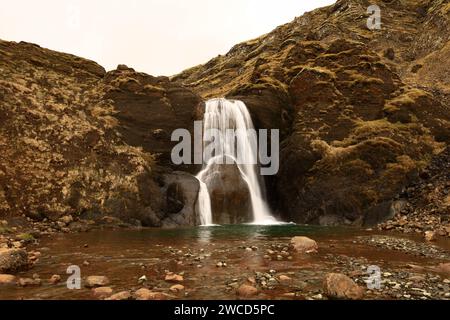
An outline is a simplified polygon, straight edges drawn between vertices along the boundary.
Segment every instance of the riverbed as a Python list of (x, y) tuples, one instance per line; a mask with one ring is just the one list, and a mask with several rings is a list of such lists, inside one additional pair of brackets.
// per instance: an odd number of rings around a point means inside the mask
[[(331, 272), (346, 274), (362, 287), (366, 288), (365, 299), (449, 299), (449, 274), (438, 265), (450, 262), (450, 240), (442, 239), (432, 243), (423, 241), (422, 237), (377, 231), (338, 227), (320, 227), (289, 224), (271, 226), (237, 225), (171, 229), (109, 230), (99, 230), (82, 233), (56, 234), (41, 238), (39, 243), (27, 249), (41, 252), (39, 259), (30, 270), (19, 273), (17, 277), (41, 278), (41, 285), (23, 287), (19, 286), (0, 288), (0, 299), (96, 299), (91, 289), (85, 287), (85, 277), (96, 275), (106, 276), (114, 293), (125, 291), (133, 292), (141, 288), (148, 288), (155, 292), (163, 292), (168, 299), (237, 299), (236, 289), (243, 283), (249, 283), (258, 288), (258, 293), (253, 299), (326, 299), (322, 287), (324, 277)], [(318, 243), (318, 253), (298, 254), (289, 249), (290, 238), (300, 235), (310, 237)], [(81, 273), (81, 289), (67, 289), (68, 266), (79, 266)], [(381, 274), (381, 288), (368, 289), (366, 281), (370, 275), (366, 272), (369, 266), (379, 267)], [(169, 290), (175, 283), (166, 279), (169, 272), (181, 276), (182, 290)], [(55, 285), (48, 282), (52, 275), (61, 275), (61, 281)]]

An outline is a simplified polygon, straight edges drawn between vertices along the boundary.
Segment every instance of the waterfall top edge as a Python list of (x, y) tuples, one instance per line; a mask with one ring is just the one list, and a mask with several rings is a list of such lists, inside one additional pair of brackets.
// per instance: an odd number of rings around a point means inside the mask
[(242, 100), (234, 99), (230, 99), (223, 97), (219, 97), (215, 98), (212, 98), (205, 101), (208, 102), (221, 101), (225, 101), (234, 102), (240, 101)]

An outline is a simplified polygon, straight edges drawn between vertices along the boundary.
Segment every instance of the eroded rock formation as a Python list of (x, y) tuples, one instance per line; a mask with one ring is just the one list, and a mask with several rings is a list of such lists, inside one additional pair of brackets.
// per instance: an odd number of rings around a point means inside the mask
[[(117, 217), (127, 221), (138, 220), (145, 225), (160, 226), (163, 220), (177, 212), (166, 209), (166, 187), (160, 176), (169, 169), (160, 170), (158, 164), (168, 164), (171, 147), (170, 134), (175, 128), (191, 128), (201, 97), (173, 83), (168, 78), (157, 78), (137, 72), (124, 66), (108, 73), (96, 63), (67, 54), (51, 51), (32, 44), (0, 41), (0, 143), (1, 147), (0, 166), (0, 217), (23, 214), (36, 219), (48, 218), (55, 220), (68, 213), (78, 217), (94, 219), (108, 215)], [(193, 224), (193, 217), (179, 220), (180, 224)], [(192, 198), (188, 204), (193, 207)]]
[(305, 223), (371, 225), (390, 217), (392, 213), (392, 199), (409, 183), (414, 180), (434, 155), (442, 151), (449, 142), (450, 128), (448, 61), (445, 57), (449, 47), (450, 28), (449, 21), (450, 8), (445, 1), (384, 1), (380, 3), (382, 22), (381, 30), (369, 30), (366, 25), (369, 1), (339, 0), (334, 5), (309, 12), (259, 38), (236, 45), (226, 55), (216, 57), (207, 63), (182, 72), (173, 79), (205, 97), (222, 96), (241, 98), (249, 107), (257, 128), (280, 128), (282, 139), (279, 175), (268, 179), (272, 205), (285, 220)]

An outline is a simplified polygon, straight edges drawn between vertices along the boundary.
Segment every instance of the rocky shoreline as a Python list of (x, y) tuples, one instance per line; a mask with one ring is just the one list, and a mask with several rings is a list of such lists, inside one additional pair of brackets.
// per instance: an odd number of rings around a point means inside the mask
[[(286, 299), (293, 300), (356, 299), (449, 299), (450, 252), (428, 242), (421, 242), (404, 239), (395, 234), (386, 236), (370, 235), (356, 237), (353, 243), (364, 248), (372, 247), (389, 252), (399, 252), (413, 258), (426, 258), (431, 262), (427, 265), (411, 263), (385, 266), (383, 260), (376, 262), (383, 266), (381, 289), (367, 289), (367, 268), (375, 262), (361, 257), (333, 252), (340, 244), (320, 243), (306, 237), (295, 237), (287, 240), (248, 246), (208, 246), (199, 250), (176, 247), (161, 247), (157, 249), (165, 258), (157, 259), (156, 268), (149, 276), (149, 271), (156, 267), (142, 263), (137, 266), (142, 270), (129, 285), (128, 289), (123, 286), (114, 286), (114, 280), (101, 274), (92, 260), (83, 262), (84, 268), (92, 268), (91, 275), (83, 278), (83, 287), (89, 299), (126, 300), (147, 300), (189, 299), (196, 290), (202, 290), (201, 282), (195, 274), (206, 268), (211, 268), (223, 282), (223, 286), (215, 288), (233, 299)], [(53, 253), (47, 249), (39, 251), (41, 241), (45, 242), (54, 237), (64, 237), (82, 232), (88, 234), (103, 230), (115, 232), (134, 229), (138, 232), (139, 227), (128, 225), (117, 219), (102, 219), (101, 223), (90, 221), (74, 221), (67, 216), (55, 222), (28, 222), (28, 228), (7, 225), (2, 221), (3, 232), (0, 238), (0, 287), (4, 290), (23, 287), (23, 298), (27, 298), (27, 288), (54, 287), (65, 285), (61, 274), (54, 274), (45, 279), (33, 270), (45, 260), (51, 260)], [(265, 265), (278, 265), (281, 269), (247, 269), (238, 271), (234, 269), (234, 260), (230, 256), (245, 256), (263, 260)], [(316, 267), (284, 270), (283, 264), (302, 265), (309, 259), (318, 257), (319, 253), (321, 257)], [(89, 243), (80, 245), (81, 250), (89, 250)]]
[(381, 230), (393, 230), (405, 233), (411, 233), (422, 234), (427, 241), (434, 241), (438, 237), (450, 237), (450, 148), (447, 147), (444, 151), (434, 157), (431, 161), (428, 167), (421, 172), (416, 182), (404, 188), (404, 189), (394, 201), (397, 203), (398, 209), (392, 219), (383, 223), (377, 227)]

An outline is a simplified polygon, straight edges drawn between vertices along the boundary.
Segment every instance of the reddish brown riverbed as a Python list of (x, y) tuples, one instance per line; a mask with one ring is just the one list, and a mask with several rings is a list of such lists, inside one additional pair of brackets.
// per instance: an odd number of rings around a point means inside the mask
[[(43, 282), (40, 286), (23, 288), (19, 287), (0, 288), (0, 299), (94, 299), (92, 290), (84, 287), (79, 290), (69, 290), (66, 285), (68, 265), (79, 265), (82, 279), (92, 275), (108, 276), (111, 287), (116, 292), (127, 290), (133, 291), (143, 287), (167, 293), (171, 299), (236, 299), (236, 287), (249, 280), (255, 280), (260, 292), (256, 299), (318, 299), (325, 298), (322, 291), (322, 280), (327, 272), (341, 272), (349, 275), (362, 286), (367, 266), (378, 265), (383, 273), (383, 288), (366, 292), (366, 299), (391, 299), (445, 299), (448, 292), (447, 275), (434, 267), (441, 263), (449, 262), (450, 240), (441, 240), (432, 244), (426, 243), (419, 237), (408, 238), (404, 235), (380, 233), (341, 228), (330, 228), (286, 225), (268, 227), (246, 226), (231, 226), (166, 230), (147, 229), (134, 230), (97, 231), (75, 234), (59, 234), (40, 239), (39, 245), (29, 248), (41, 252), (40, 259), (33, 268), (17, 275), (21, 277), (31, 277), (36, 273)], [(298, 255), (290, 251), (288, 256), (280, 256), (291, 237), (298, 235), (306, 235), (319, 243), (319, 253), (310, 255)], [(185, 292), (174, 293), (168, 290), (174, 283), (165, 282), (164, 277), (168, 271), (182, 275)], [(47, 281), (54, 274), (60, 274), (63, 280), (55, 286)], [(278, 281), (280, 275), (287, 275), (292, 280)], [(139, 284), (138, 279), (145, 274), (147, 282)], [(227, 267), (217, 267), (218, 262), (225, 262)], [(274, 279), (261, 279), (266, 273)], [(390, 239), (394, 239), (394, 244), (390, 244)]]

